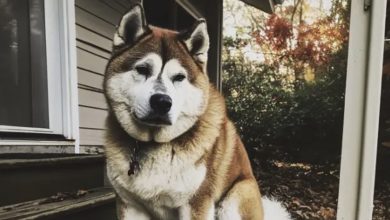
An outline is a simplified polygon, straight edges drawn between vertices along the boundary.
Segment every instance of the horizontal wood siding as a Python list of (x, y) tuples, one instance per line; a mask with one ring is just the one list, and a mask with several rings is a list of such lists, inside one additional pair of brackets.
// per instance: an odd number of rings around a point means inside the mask
[(108, 61), (107, 58), (104, 58), (92, 53), (82, 49), (78, 48), (77, 49), (77, 55), (78, 67), (84, 69), (91, 71), (98, 74), (104, 75), (105, 69), (106, 66)]
[(94, 54), (104, 58), (109, 59), (111, 55), (110, 53), (95, 47), (94, 45), (91, 45), (87, 43), (84, 43), (80, 41), (79, 40), (76, 44), (77, 48), (79, 48)]
[(107, 106), (103, 92), (103, 79), (106, 66), (111, 53), (112, 45), (112, 38), (116, 28), (115, 28), (121, 17), (130, 7), (130, 3), (126, 0), (75, 0), (76, 20), (77, 55), (78, 67), (78, 84), (80, 127), (80, 146), (102, 146), (104, 143), (105, 121), (107, 116)]
[(75, 2), (76, 6), (85, 10), (99, 18), (115, 26), (116, 25), (118, 24), (122, 15), (122, 14), (117, 11), (111, 6), (108, 3), (101, 0), (76, 0)]
[(100, 0), (104, 3), (116, 11), (120, 12), (122, 14), (126, 12), (127, 11), (126, 7), (125, 7), (118, 2), (114, 0)]
[[(99, 34), (106, 37), (110, 39), (115, 31), (115, 26), (99, 18), (87, 11), (83, 10), (83, 9), (76, 6), (75, 11), (76, 9), (76, 22), (78, 25), (88, 29), (92, 29), (93, 30)], [(95, 26), (98, 25), (100, 29), (94, 29), (93, 27)]]
[(85, 42), (86, 43), (91, 45), (92, 46), (96, 47), (96, 48), (109, 53), (111, 51), (112, 47), (112, 43), (111, 39), (109, 39), (81, 26), (77, 25), (76, 26), (76, 33), (77, 41)]
[(80, 128), (80, 141), (84, 146), (89, 145), (97, 146), (102, 145), (103, 142), (104, 144), (104, 131), (103, 129), (99, 130), (95, 129), (90, 129)]
[(81, 87), (98, 90), (98, 91), (102, 92), (103, 90), (103, 75), (97, 74), (86, 70), (80, 69), (78, 69), (78, 79), (79, 87)]
[(113, 0), (118, 3), (124, 7), (127, 8), (131, 7), (131, 4), (129, 0)]
[(95, 91), (81, 88), (78, 89), (79, 95), (79, 102), (80, 106), (82, 106), (100, 109), (105, 110), (107, 110), (107, 106), (104, 95), (100, 92)]
[(107, 111), (105, 110), (92, 108), (81, 106), (79, 106), (80, 122), (80, 128), (102, 129), (105, 129), (105, 120), (107, 116)]

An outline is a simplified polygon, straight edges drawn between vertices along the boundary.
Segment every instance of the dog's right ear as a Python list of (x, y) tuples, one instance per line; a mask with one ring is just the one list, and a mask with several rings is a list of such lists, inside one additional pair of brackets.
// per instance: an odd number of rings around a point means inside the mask
[(121, 47), (125, 45), (134, 45), (143, 35), (149, 31), (149, 28), (147, 24), (143, 8), (141, 4), (136, 4), (123, 16), (121, 20), (114, 36), (114, 40), (113, 41), (114, 47)]

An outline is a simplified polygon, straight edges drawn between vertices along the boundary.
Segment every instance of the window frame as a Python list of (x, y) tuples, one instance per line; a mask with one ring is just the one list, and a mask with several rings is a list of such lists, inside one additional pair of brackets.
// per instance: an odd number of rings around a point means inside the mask
[(184, 9), (192, 16), (197, 19), (204, 17), (206, 16), (194, 6), (190, 1), (191, 0), (176, 0), (177, 5), (178, 4)]
[(0, 132), (24, 133), (43, 134), (48, 134), (63, 135), (66, 139), (75, 140), (78, 136), (78, 113), (77, 108), (78, 104), (77, 85), (77, 77), (75, 23), (75, 17), (74, 0), (69, 0), (65, 1), (59, 0), (44, 0), (44, 8), (45, 24), (47, 77), (49, 118), (49, 128), (38, 128), (0, 125)]

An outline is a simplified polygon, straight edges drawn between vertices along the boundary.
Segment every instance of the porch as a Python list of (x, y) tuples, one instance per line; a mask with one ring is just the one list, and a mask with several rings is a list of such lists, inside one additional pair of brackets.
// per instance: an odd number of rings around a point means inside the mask
[[(19, 50), (28, 53), (28, 57), (23, 57), (14, 50), (3, 50), (11, 56), (10, 67), (0, 66), (4, 72), (10, 72), (1, 82), (13, 82), (13, 74), (23, 77), (23, 83), (8, 86), (0, 82), (0, 87), (5, 88), (1, 97), (4, 110), (0, 115), (0, 219), (115, 219), (115, 194), (109, 187), (104, 174), (104, 159), (102, 146), (104, 142), (105, 119), (107, 115), (107, 105), (104, 98), (102, 85), (105, 68), (111, 53), (112, 37), (120, 18), (136, 0), (129, 1), (123, 0), (25, 0), (17, 2), (7, 1), (0, 5), (0, 15), (5, 19), (18, 21), (14, 30), (20, 30), (22, 37), (14, 39), (11, 32), (4, 32), (10, 36), (1, 46), (8, 47), (8, 43), (19, 42)], [(189, 27), (197, 19), (203, 17), (207, 19), (211, 42), (209, 66), (210, 80), (220, 89), (222, 25), (222, 0), (144, 0), (143, 2), (148, 19), (153, 25), (179, 30)], [(267, 12), (272, 12), (275, 1), (253, 0), (247, 2)], [(29, 60), (31, 64), (21, 71), (17, 66)], [(18, 94), (16, 99), (6, 94)]]

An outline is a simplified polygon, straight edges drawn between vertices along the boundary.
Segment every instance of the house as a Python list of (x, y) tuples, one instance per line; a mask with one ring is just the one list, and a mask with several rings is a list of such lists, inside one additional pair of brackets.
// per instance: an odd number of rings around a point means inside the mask
[[(103, 93), (102, 85), (105, 67), (110, 55), (112, 45), (111, 41), (115, 28), (121, 17), (136, 0), (23, 0), (15, 1), (0, 1), (0, 166), (0, 219), (19, 219), (24, 217), (66, 219), (114, 219), (114, 194), (110, 189), (104, 188), (104, 168), (103, 151), (105, 122), (107, 107)], [(148, 19), (151, 24), (168, 28), (181, 29), (188, 27), (198, 18), (205, 17), (208, 21), (211, 43), (209, 66), (210, 80), (219, 88), (220, 82), (223, 0), (144, 0), (144, 5)], [(267, 12), (272, 12), (274, 5), (281, 0), (242, 0)], [(74, 192), (78, 193), (57, 193), (60, 192)]]

